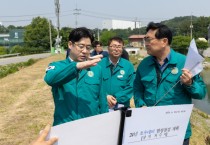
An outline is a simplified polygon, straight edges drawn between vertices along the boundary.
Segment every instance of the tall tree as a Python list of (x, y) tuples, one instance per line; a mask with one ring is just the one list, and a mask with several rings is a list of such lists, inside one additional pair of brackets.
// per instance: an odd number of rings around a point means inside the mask
[(60, 35), (62, 36), (61, 45), (63, 47), (66, 49), (68, 48), (68, 42), (69, 38), (68, 40), (69, 34), (71, 32), (72, 28), (67, 27), (63, 27), (60, 31)]
[(100, 39), (103, 45), (108, 45), (108, 41), (111, 37), (116, 36), (116, 33), (110, 30), (111, 31), (106, 30), (102, 32), (101, 37)]
[[(30, 25), (26, 26), (24, 36), (24, 41), (26, 45), (26, 46), (31, 47), (41, 47), (47, 50), (48, 48), (49, 50), (50, 45), (49, 28), (49, 23), (47, 19), (46, 18), (36, 17), (35, 19), (34, 17)], [(52, 38), (55, 38), (56, 36), (56, 31), (53, 25), (51, 25)]]
[(206, 37), (208, 33), (208, 27), (210, 23), (210, 17), (199, 17), (193, 24), (194, 28), (193, 26), (193, 35), (196, 39), (197, 38), (201, 37), (206, 38)]
[(4, 33), (2, 34), (8, 33), (8, 29), (2, 25), (0, 25), (0, 33)]

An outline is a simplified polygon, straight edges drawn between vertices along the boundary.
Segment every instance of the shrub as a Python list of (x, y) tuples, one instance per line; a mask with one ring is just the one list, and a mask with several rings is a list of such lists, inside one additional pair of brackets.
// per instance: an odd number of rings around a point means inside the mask
[(0, 46), (0, 55), (3, 55), (7, 53), (7, 49), (4, 47)]
[(18, 71), (22, 68), (27, 67), (25, 66), (29, 66), (35, 63), (37, 60), (31, 59), (30, 58), (27, 62), (23, 62), (14, 64), (10, 64), (5, 66), (0, 66), (0, 78), (6, 77), (8, 75), (14, 73)]

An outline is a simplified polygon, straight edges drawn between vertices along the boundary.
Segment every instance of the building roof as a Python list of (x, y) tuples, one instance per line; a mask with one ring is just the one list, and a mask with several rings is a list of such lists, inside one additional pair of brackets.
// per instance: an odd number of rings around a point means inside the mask
[(131, 39), (135, 39), (137, 38), (140, 39), (138, 38), (142, 39), (146, 36), (144, 35), (132, 35), (128, 38)]

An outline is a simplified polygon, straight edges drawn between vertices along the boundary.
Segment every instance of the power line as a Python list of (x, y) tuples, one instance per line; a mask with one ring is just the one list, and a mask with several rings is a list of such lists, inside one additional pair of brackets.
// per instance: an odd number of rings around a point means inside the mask
[(11, 18), (18, 17), (26, 17), (31, 16), (44, 15), (52, 15), (54, 13), (40, 13), (42, 14), (38, 14), (24, 15), (12, 15), (4, 16), (0, 16), (2, 18), (6, 18), (13, 17)]
[[(138, 17), (132, 17), (122, 16), (110, 14), (98, 12), (86, 10), (82, 10), (77, 8), (77, 6), (76, 5), (76, 9), (63, 11), (61, 11), (61, 13), (59, 8), (59, 13), (60, 17), (71, 16), (71, 15), (75, 15), (75, 24), (77, 28), (78, 22), (78, 16), (81, 15), (94, 18), (101, 19), (115, 19), (128, 21), (132, 21), (136, 22), (137, 21), (136, 18)], [(21, 15), (0, 16), (0, 17), (5, 18), (16, 18), (34, 16), (42, 15), (43, 16), (47, 15), (51, 15), (54, 13), (39, 13), (39, 14)], [(8, 20), (6, 21), (2, 20), (2, 22), (7, 23), (13, 23), (18, 22), (31, 21), (32, 19), (32, 18), (30, 19), (26, 18), (28, 19), (14, 20)], [(152, 20), (163, 20), (164, 18), (139, 18), (141, 21), (142, 22), (148, 22)], [(48, 19), (55, 19), (55, 17), (53, 16), (49, 17), (46, 18)], [(168, 19), (169, 18), (165, 18), (166, 19)], [(60, 6), (59, 7), (60, 9)]]
[(80, 15), (80, 11), (82, 10), (77, 8), (77, 3), (76, 5), (76, 9), (73, 10), (76, 12), (72, 13), (75, 15), (75, 27), (77, 28), (78, 23), (77, 16)]

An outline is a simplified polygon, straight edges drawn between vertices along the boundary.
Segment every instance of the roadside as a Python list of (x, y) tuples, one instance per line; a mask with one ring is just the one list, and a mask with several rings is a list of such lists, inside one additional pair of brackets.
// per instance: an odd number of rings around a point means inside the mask
[(1, 58), (0, 61), (0, 66), (3, 65), (11, 64), (12, 63), (16, 63), (28, 61), (30, 59), (36, 59), (49, 57), (51, 54), (49, 53), (44, 53), (40, 54), (29, 55), (23, 56), (18, 56), (5, 58)]

